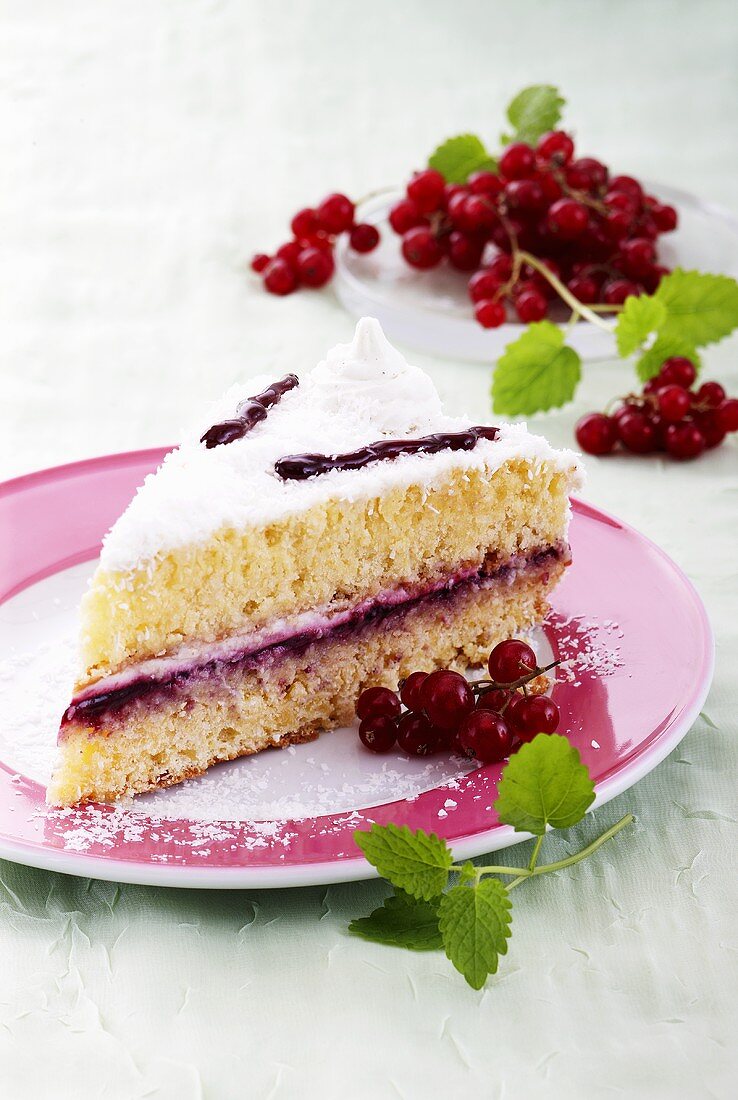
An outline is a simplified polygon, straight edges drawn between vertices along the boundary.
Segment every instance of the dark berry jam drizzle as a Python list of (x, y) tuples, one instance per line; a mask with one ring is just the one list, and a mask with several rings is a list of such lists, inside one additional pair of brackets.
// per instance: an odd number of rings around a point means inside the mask
[(298, 376), (289, 373), (282, 379), (269, 386), (263, 392), (240, 403), (237, 409), (236, 417), (214, 425), (205, 432), (200, 441), (205, 443), (207, 449), (227, 444), (241, 438), (258, 423), (266, 418), (268, 409), (279, 402), (283, 395), (299, 384)]
[(495, 427), (477, 426), (462, 432), (452, 433), (440, 433), (414, 439), (396, 440), (381, 440), (355, 451), (339, 455), (303, 454), (287, 456), (277, 461), (274, 469), (282, 480), (303, 480), (337, 470), (353, 470), (361, 468), (373, 462), (393, 460), (404, 454), (433, 453), (445, 450), (472, 450), (480, 438), (494, 440), (498, 437), (499, 429)]

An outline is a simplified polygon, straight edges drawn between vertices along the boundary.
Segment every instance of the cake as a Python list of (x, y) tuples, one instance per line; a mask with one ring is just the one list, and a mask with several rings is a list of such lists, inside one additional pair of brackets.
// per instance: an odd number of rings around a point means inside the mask
[(79, 676), (59, 730), (57, 762), (47, 794), (52, 805), (108, 800), (181, 782), (219, 761), (313, 739), (321, 732), (351, 721), (356, 697), (365, 685), (394, 685), (411, 670), (479, 665), (496, 642), (531, 627), (545, 616), (548, 596), (571, 558), (567, 541), (570, 493), (580, 473), (575, 454), (557, 450), (518, 423), (493, 427), (444, 414), (432, 380), (389, 344), (375, 319), (359, 321), (352, 344), (339, 346), (305, 376), (265, 377), (232, 388), (141, 488), (104, 540), (101, 557), (81, 605)]

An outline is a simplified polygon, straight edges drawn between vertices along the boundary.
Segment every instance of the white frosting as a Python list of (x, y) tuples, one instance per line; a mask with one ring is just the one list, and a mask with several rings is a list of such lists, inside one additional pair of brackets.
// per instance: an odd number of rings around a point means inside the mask
[(209, 449), (198, 441), (209, 425), (233, 417), (240, 401), (255, 394), (277, 379), (264, 375), (231, 388), (187, 435), (179, 448), (168, 455), (157, 472), (149, 476), (104, 541), (101, 562), (106, 570), (129, 571), (175, 547), (206, 541), (218, 529), (275, 521), (288, 514), (303, 511), (327, 499), (354, 500), (379, 496), (395, 487), (418, 483), (430, 487), (454, 468), (487, 468), (490, 473), (512, 457), (521, 457), (536, 463), (544, 460), (572, 470), (575, 485), (579, 479), (578, 457), (571, 451), (556, 451), (541, 437), (529, 434), (524, 424), (503, 425), (496, 441), (480, 440), (473, 450), (403, 456), (393, 461), (375, 462), (359, 470), (335, 471), (303, 481), (281, 481), (273, 470), (277, 459), (303, 452), (345, 453), (385, 437), (415, 437), (436, 432), (461, 431), (471, 426), (472, 420), (445, 416), (432, 380), (390, 345), (376, 320), (366, 317), (358, 323), (352, 344), (337, 346), (242, 439)]

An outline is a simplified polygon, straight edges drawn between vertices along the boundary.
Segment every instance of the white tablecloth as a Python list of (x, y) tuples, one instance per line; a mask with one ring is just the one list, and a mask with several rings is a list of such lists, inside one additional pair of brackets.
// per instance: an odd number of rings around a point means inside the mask
[[(1, 18), (0, 476), (97, 454), (171, 442), (195, 408), (239, 377), (312, 364), (353, 325), (329, 293), (271, 299), (244, 272), (250, 251), (280, 243), (288, 214), (335, 187), (356, 195), (406, 177), (440, 138), (468, 128), (495, 139), (504, 102), (523, 84), (552, 79), (564, 87), (581, 147), (625, 170), (735, 203), (738, 23), (732, 3), (488, 2), (219, 2), (6, 0)], [(371, 909), (386, 889), (379, 882), (279, 892), (208, 893), (114, 886), (0, 863), (0, 1095), (11, 1100), (199, 1100), (458, 1097), (727, 1097), (736, 1095), (736, 669), (738, 662), (738, 446), (735, 440), (692, 466), (625, 458), (589, 463), (588, 498), (642, 528), (685, 568), (704, 598), (717, 634), (717, 673), (705, 712), (679, 748), (650, 776), (596, 815), (602, 826), (633, 809), (639, 824), (587, 863), (517, 892), (511, 952), (483, 992), (470, 991), (441, 954), (405, 954), (347, 937), (346, 921)], [(632, 384), (627, 367), (590, 365), (575, 406), (534, 423), (557, 444), (571, 443), (574, 419)], [(414, 357), (430, 370), (451, 409), (487, 412), (490, 369)], [(708, 373), (738, 389), (734, 339), (708, 353)], [(592, 834), (589, 821), (570, 841)]]

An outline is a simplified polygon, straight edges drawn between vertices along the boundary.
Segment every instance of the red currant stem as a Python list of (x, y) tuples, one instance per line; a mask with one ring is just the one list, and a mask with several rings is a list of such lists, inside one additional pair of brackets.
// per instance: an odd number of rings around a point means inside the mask
[(355, 201), (355, 205), (357, 208), (372, 199), (395, 192), (397, 188), (393, 186), (384, 186), (368, 192)]
[(561, 168), (553, 168), (552, 175), (561, 188), (563, 193), (583, 205), (589, 207), (602, 215), (606, 215), (609, 211), (607, 205), (591, 197), (588, 193), (572, 187), (567, 183), (565, 174)]
[(571, 309), (591, 323), (612, 335), (615, 330), (586, 305), (578, 300), (571, 292), (549, 269), (546, 265), (533, 255), (521, 250), (520, 255), (523, 262), (538, 271), (551, 285)]
[(564, 337), (565, 341), (569, 338), (570, 334), (577, 324), (580, 318), (578, 313), (576, 310), (572, 310), (571, 314), (566, 326)]
[(560, 658), (543, 667), (537, 667), (526, 674), (513, 681), (507, 683), (499, 682), (489, 679), (481, 679), (470, 684), (472, 691), (478, 691), (480, 695), (486, 694), (490, 691), (501, 688), (513, 690), (523, 686), (540, 675), (549, 671), (563, 662), (564, 658)]
[[(625, 827), (635, 822), (635, 816), (631, 813), (627, 813), (623, 818), (578, 852), (566, 858), (550, 864), (536, 865), (522, 873), (506, 887), (509, 891), (527, 879), (567, 868), (588, 857)], [(534, 854), (537, 856), (542, 837), (538, 837)], [(478, 868), (484, 874), (485, 868)]]

